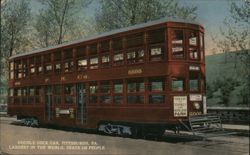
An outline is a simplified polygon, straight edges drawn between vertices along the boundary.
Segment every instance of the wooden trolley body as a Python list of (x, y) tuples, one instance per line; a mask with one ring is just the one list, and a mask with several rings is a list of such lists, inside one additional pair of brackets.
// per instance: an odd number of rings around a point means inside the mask
[(10, 57), (10, 69), (9, 92), (8, 115), (16, 115), (20, 118), (35, 118), (42, 124), (54, 124), (64, 126), (87, 128), (98, 128), (98, 124), (102, 121), (108, 121), (149, 124), (177, 124), (180, 119), (186, 121), (190, 115), (203, 114), (205, 98), (205, 74), (204, 31), (203, 27), (196, 23), (162, 20), (138, 25), (107, 33), (75, 42), (60, 45)]

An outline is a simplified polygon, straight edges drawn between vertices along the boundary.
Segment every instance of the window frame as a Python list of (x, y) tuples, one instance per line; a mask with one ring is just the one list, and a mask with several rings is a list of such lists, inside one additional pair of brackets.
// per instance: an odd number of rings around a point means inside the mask
[[(89, 64), (88, 62), (89, 66), (89, 69), (93, 70), (94, 69), (98, 69), (99, 67), (99, 61), (100, 63), (98, 55), (95, 56), (90, 56), (89, 59)], [(95, 59), (97, 60), (97, 63), (91, 64), (91, 60), (92, 60)]]
[[(113, 91), (112, 89), (113, 93), (113, 104), (115, 105), (119, 105), (124, 104), (124, 100), (126, 95), (125, 95), (126, 93), (124, 89), (125, 89), (124, 81), (122, 80), (115, 80), (113, 83)], [(116, 85), (120, 85), (122, 86), (121, 91), (116, 91)], [(117, 97), (121, 98), (120, 102), (118, 103), (119, 102), (115, 102), (117, 101)]]
[[(154, 105), (158, 104), (161, 105), (166, 103), (166, 99), (167, 93), (166, 95), (167, 85), (167, 78), (164, 76), (158, 76), (154, 77), (149, 77), (148, 80), (148, 85), (147, 89), (148, 93), (148, 102), (150, 105)], [(163, 102), (154, 103), (152, 100), (152, 96), (158, 96), (156, 95), (161, 96), (163, 96)], [(153, 89), (153, 82), (161, 82), (161, 89)]]
[[(201, 75), (200, 71), (189, 71), (189, 81), (188, 79), (189, 91), (192, 92), (200, 92), (201, 90)], [(191, 83), (191, 79), (193, 79), (197, 80), (197, 89), (192, 89), (191, 91), (191, 85), (190, 81)]]
[[(55, 84), (57, 85), (53, 85), (52, 98), (54, 99), (52, 99), (54, 104), (61, 104), (64, 102), (64, 97), (63, 99), (64, 93), (64, 89), (63, 85), (59, 84)], [(60, 87), (60, 90), (59, 93), (56, 87), (60, 86), (58, 87)], [(58, 103), (58, 98), (60, 102), (61, 103)]]
[[(187, 51), (188, 59), (194, 61), (199, 61), (200, 59), (200, 51), (199, 47), (200, 43), (199, 42), (199, 31), (197, 30), (186, 30), (187, 42), (187, 47), (188, 45)], [(194, 35), (193, 39), (194, 38), (195, 38), (196, 44), (194, 45), (195, 44), (190, 44), (190, 40), (192, 36), (193, 33)], [(195, 57), (195, 53), (197, 54)], [(197, 52), (192, 52), (195, 51)]]
[[(186, 43), (185, 39), (186, 35), (185, 34), (185, 30), (183, 29), (172, 28), (171, 30), (170, 28), (170, 33), (169, 40), (170, 48), (171, 58), (177, 60), (182, 60), (186, 59), (185, 45)], [(174, 40), (174, 35), (175, 37), (176, 35), (175, 31), (181, 31), (182, 33), (182, 42), (180, 43), (176, 42), (177, 41), (179, 40)], [(182, 48), (182, 51), (181, 50), (180, 53), (182, 52), (183, 55), (184, 56), (180, 57), (175, 56), (173, 50), (175, 48)], [(179, 52), (178, 50), (176, 53)], [(172, 41), (176, 41), (174, 42)], [(177, 53), (176, 55), (178, 55)]]
[[(139, 47), (127, 49), (125, 53), (126, 53), (126, 60), (128, 65), (139, 64), (146, 62), (145, 61), (145, 48), (142, 46)], [(132, 58), (128, 58), (128, 54), (130, 53), (134, 53), (134, 57)], [(140, 56), (140, 52), (143, 52), (143, 56)]]
[[(126, 82), (127, 87), (126, 85), (127, 91), (126, 89), (127, 104), (130, 105), (141, 105), (145, 104), (146, 99), (145, 94), (146, 90), (145, 83), (145, 79), (143, 78), (135, 78), (131, 79), (127, 79)], [(138, 99), (141, 100), (141, 99), (144, 101), (140, 102), (136, 101), (137, 102), (129, 102), (129, 98), (131, 97), (135, 97), (137, 101)], [(135, 84), (135, 91), (130, 91), (129, 84)], [(143, 89), (141, 89), (141, 86), (143, 86)]]
[[(174, 92), (182, 92), (186, 91), (186, 78), (182, 77), (172, 77), (171, 80), (171, 91)], [(173, 82), (175, 81), (183, 81), (182, 90), (179, 90), (173, 89)]]
[[(86, 57), (81, 57), (83, 58), (79, 58), (76, 60), (77, 64), (77, 71), (84, 71), (88, 69), (88, 58)], [(83, 65), (79, 66), (79, 61), (86, 61), (86, 65)]]
[[(89, 83), (88, 88), (88, 95), (89, 93), (88, 103), (91, 105), (95, 105), (99, 104), (99, 86), (97, 81), (93, 81)], [(96, 102), (92, 102), (91, 99), (93, 97), (97, 98), (96, 99)], [(95, 87), (95, 91), (93, 93), (91, 89), (94, 89), (90, 87), (93, 86)]]
[[(149, 48), (149, 61), (152, 62), (160, 62), (165, 60), (165, 54), (166, 56), (165, 52), (166, 53), (165, 49), (165, 45), (161, 44), (157, 44), (153, 45), (150, 45)], [(150, 51), (154, 48), (161, 48), (161, 53), (156, 55), (152, 55), (152, 51)]]
[[(101, 54), (100, 57), (100, 64), (101, 68), (110, 67), (112, 62), (111, 61), (111, 57), (109, 53), (104, 53), (106, 54)], [(109, 59), (108, 60), (107, 62), (103, 62), (103, 58), (105, 57)]]
[[(74, 84), (65, 84), (63, 87), (63, 103), (69, 105), (75, 105), (76, 103), (76, 85)], [(66, 87), (69, 86), (73, 87), (73, 91), (72, 93), (71, 90), (72, 92), (71, 88), (70, 91), (69, 95), (67, 92), (66, 94)], [(68, 101), (66, 101), (68, 96), (69, 97), (73, 100), (72, 101), (68, 103)]]
[[(124, 52), (123, 51), (119, 51), (119, 52), (113, 54), (112, 61), (113, 59), (113, 66), (120, 66), (124, 64), (125, 59)], [(115, 60), (115, 56), (117, 56), (118, 55), (122, 56), (122, 59), (119, 58), (119, 60)]]

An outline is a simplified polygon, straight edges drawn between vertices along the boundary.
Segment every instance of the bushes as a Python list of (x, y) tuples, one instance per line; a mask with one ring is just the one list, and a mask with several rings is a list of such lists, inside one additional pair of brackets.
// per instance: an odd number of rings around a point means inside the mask
[[(207, 97), (210, 98), (217, 98), (219, 99), (218, 103), (223, 105), (228, 106), (231, 92), (235, 89), (235, 87), (239, 86), (241, 84), (238, 81), (230, 77), (220, 77), (222, 78), (218, 78), (211, 83), (212, 84), (207, 84)], [(216, 93), (217, 95), (214, 94)]]

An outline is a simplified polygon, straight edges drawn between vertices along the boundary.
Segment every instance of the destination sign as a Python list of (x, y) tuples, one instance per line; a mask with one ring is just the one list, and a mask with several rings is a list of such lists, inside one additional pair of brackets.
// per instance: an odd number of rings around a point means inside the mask
[(190, 94), (189, 99), (190, 97), (190, 101), (202, 101), (202, 95), (200, 94)]
[(200, 70), (200, 67), (198, 66), (189, 66), (189, 70), (198, 71)]

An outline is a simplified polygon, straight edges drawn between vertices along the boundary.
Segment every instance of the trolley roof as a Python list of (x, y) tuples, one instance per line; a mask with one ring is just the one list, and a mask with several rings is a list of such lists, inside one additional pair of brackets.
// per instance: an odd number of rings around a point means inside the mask
[(10, 57), (9, 59), (13, 59), (19, 57), (42, 52), (55, 49), (65, 47), (74, 44), (76, 44), (92, 40), (99, 38), (105, 37), (116, 34), (132, 30), (138, 29), (155, 25), (167, 22), (176, 22), (187, 23), (192, 24), (201, 25), (200, 23), (188, 20), (182, 19), (176, 19), (166, 18), (167, 17), (160, 19), (144, 23), (138, 24), (131, 26), (119, 29), (117, 29), (102, 33), (80, 39), (73, 41), (66, 42), (61, 44), (48, 47), (34, 50), (29, 52), (23, 53), (18, 54)]

